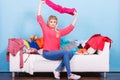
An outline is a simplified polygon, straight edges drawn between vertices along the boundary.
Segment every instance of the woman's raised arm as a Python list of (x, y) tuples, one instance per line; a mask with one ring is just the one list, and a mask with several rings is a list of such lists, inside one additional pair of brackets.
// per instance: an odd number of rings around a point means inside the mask
[(45, 2), (45, 0), (41, 0), (38, 6), (38, 11), (37, 15), (41, 15), (42, 4), (46, 3)]
[(76, 12), (74, 12), (74, 18), (72, 22), (72, 25), (75, 26), (78, 16), (78, 13)]

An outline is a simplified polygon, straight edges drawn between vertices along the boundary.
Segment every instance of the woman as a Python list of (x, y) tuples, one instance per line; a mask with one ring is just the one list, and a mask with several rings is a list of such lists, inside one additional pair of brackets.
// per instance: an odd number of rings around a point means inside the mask
[(65, 35), (71, 32), (74, 28), (74, 26), (76, 22), (78, 16), (77, 12), (74, 12), (74, 18), (71, 24), (67, 27), (63, 29), (57, 29), (58, 21), (56, 16), (51, 15), (48, 19), (47, 24), (45, 23), (41, 14), (41, 8), (43, 3), (44, 5), (45, 1), (46, 0), (41, 0), (43, 1), (40, 1), (38, 8), (37, 20), (41, 27), (43, 34), (43, 38), (44, 42), (43, 45), (44, 43), (43, 50), (43, 54), (42, 54), (44, 58), (51, 60), (58, 60), (62, 59), (62, 61), (58, 67), (57, 66), (56, 70), (53, 71), (54, 75), (54, 76), (56, 79), (60, 79), (60, 73), (64, 67), (66, 67), (68, 78), (69, 79), (80, 79), (80, 76), (78, 75), (74, 75), (76, 74), (71, 73), (70, 64), (70, 60), (73, 56), (73, 53), (71, 51), (61, 50), (60, 49), (60, 38)]

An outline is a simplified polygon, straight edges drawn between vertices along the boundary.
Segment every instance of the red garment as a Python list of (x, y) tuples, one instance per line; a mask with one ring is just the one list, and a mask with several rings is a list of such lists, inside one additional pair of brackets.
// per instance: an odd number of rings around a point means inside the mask
[(53, 9), (61, 13), (67, 13), (71, 15), (74, 15), (74, 12), (77, 10), (74, 8), (69, 8), (63, 7), (54, 3), (53, 2), (49, 0), (45, 0), (47, 5)]
[(14, 57), (16, 55), (19, 50), (20, 52), (20, 68), (24, 67), (23, 66), (23, 55), (22, 50), (24, 46), (24, 43), (22, 39), (20, 38), (10, 38), (8, 41), (7, 55), (6, 58), (8, 62), (9, 60), (9, 53), (11, 53)]
[(87, 48), (91, 47), (95, 49), (103, 50), (104, 46), (105, 41), (106, 42), (110, 42), (110, 46), (112, 41), (109, 37), (103, 36), (100, 34), (96, 34), (92, 36), (86, 43), (84, 47), (84, 48), (89, 49)]
[(58, 31), (59, 33), (59, 37), (56, 36), (56, 31), (55, 30), (51, 30), (45, 23), (41, 15), (39, 15), (38, 17), (37, 15), (37, 20), (41, 27), (43, 32), (43, 43), (44, 41), (43, 46), (43, 50), (50, 50), (48, 51), (55, 50), (59, 50), (60, 48), (60, 38), (65, 35), (71, 32), (74, 28), (75, 27), (71, 24), (67, 27), (63, 29), (59, 29)]

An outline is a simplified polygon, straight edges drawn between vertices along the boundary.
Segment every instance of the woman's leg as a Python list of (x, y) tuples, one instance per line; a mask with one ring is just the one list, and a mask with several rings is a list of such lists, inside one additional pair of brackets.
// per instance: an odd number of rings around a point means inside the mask
[[(71, 73), (70, 64), (70, 60), (73, 56), (72, 52), (60, 50), (58, 51), (53, 51), (47, 52), (43, 52), (43, 57), (47, 58), (45, 59), (55, 60), (62, 59), (62, 61), (60, 65), (58, 66), (57, 70), (60, 70), (60, 72), (65, 65), (67, 71), (68, 79), (80, 79), (81, 76), (77, 75)], [(54, 74), (54, 75), (56, 79), (60, 79), (59, 74), (60, 73), (56, 71)], [(56, 75), (56, 73), (57, 73), (57, 74)]]
[[(62, 61), (60, 65), (58, 66), (56, 70), (59, 71), (60, 71), (65, 67), (65, 63), (66, 65), (66, 70), (68, 66), (69, 68), (68, 69), (70, 68), (70, 61), (74, 54), (72, 53), (74, 52), (69, 51), (65, 51), (63, 52), (67, 55), (65, 55), (63, 60)], [(66, 64), (64, 59), (70, 59), (67, 61), (69, 61), (67, 65), (67, 62)], [(67, 70), (67, 75), (69, 75), (71, 71), (71, 70)]]
[(68, 76), (71, 72), (70, 67), (70, 60), (73, 56), (73, 53), (69, 51), (63, 50), (59, 50), (57, 51), (43, 52), (43, 57), (45, 57), (47, 59), (53, 60), (57, 60), (62, 59), (62, 62), (61, 63), (56, 70), (59, 71), (61, 71), (64, 66), (66, 67), (67, 72)]

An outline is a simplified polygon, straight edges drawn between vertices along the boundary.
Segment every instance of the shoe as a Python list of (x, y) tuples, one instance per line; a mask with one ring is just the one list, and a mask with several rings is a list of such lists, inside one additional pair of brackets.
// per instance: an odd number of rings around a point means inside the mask
[(60, 72), (55, 70), (53, 72), (55, 79), (59, 79), (58, 80), (60, 79)]
[(81, 78), (81, 76), (74, 74), (70, 74), (70, 76), (68, 76), (68, 80), (77, 80)]

